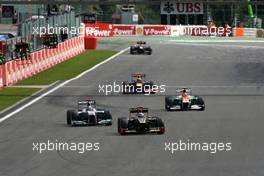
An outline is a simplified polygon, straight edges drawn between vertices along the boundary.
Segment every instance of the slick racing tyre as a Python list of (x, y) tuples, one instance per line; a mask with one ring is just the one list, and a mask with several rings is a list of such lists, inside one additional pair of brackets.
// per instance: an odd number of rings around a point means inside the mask
[(161, 118), (157, 117), (156, 121), (157, 119), (157, 127), (161, 129), (162, 130), (157, 133), (159, 134), (164, 134), (165, 132), (165, 127), (164, 123)]
[(70, 125), (71, 125), (73, 115), (74, 115), (75, 110), (68, 110), (67, 113), (67, 124)]
[(167, 111), (171, 111), (168, 105), (166, 103), (165, 105), (165, 110)]
[(73, 123), (72, 123), (75, 119), (76, 121), (76, 119), (78, 115), (76, 111), (74, 110), (68, 110), (67, 113), (67, 123), (68, 125), (72, 125), (73, 127)]
[(118, 118), (118, 132), (120, 135), (124, 135), (126, 133), (122, 130), (125, 128), (128, 128), (128, 119), (124, 117), (120, 118)]
[(152, 53), (152, 51), (150, 51), (146, 54), (151, 55)]

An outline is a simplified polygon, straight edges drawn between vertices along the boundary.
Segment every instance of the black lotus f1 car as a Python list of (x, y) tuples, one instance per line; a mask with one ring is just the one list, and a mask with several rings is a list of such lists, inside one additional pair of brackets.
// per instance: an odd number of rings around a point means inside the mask
[(151, 55), (152, 53), (152, 49), (151, 47), (146, 45), (146, 42), (140, 41), (139, 40), (136, 44), (131, 46), (130, 49), (130, 54), (146, 54)]
[(123, 89), (123, 94), (155, 94), (157, 90), (156, 90), (153, 82), (151, 81), (146, 81), (143, 79), (147, 76), (144, 74), (140, 73), (136, 73), (131, 75), (132, 79), (131, 82), (125, 81), (122, 83)]
[(165, 99), (165, 109), (168, 111), (176, 111), (187, 110), (191, 110), (204, 111), (205, 109), (205, 105), (204, 101), (201, 97), (194, 95), (192, 95), (192, 93), (191, 89), (185, 88), (178, 88), (180, 89), (176, 89), (176, 95), (174, 96), (166, 96)]
[(91, 125), (100, 125), (111, 126), (112, 124), (112, 118), (111, 113), (107, 110), (101, 109), (97, 109), (95, 100), (80, 100), (82, 101), (78, 101), (78, 110), (68, 110), (67, 113), (67, 124), (72, 126)]
[(149, 133), (164, 134), (165, 132), (165, 127), (164, 123), (161, 118), (153, 116), (148, 116), (148, 108), (138, 107), (136, 108), (130, 108), (130, 112), (129, 117), (124, 117), (118, 118), (118, 133), (121, 135), (132, 133), (142, 134)]

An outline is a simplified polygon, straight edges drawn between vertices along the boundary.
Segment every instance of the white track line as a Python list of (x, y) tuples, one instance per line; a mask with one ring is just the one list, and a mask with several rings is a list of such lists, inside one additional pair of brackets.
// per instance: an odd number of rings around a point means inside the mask
[[(264, 84), (260, 84), (258, 85), (207, 85), (209, 86), (203, 85), (191, 85), (187, 86), (175, 85), (167, 85), (164, 87), (171, 88), (178, 88), (185, 87), (189, 88), (187, 87), (198, 88), (251, 88), (260, 87), (264, 87)], [(94, 86), (64, 86), (61, 88), (78, 88), (83, 89), (81, 88), (85, 89), (94, 88)]]
[(263, 87), (263, 84), (259, 84), (261, 85), (229, 85), (231, 86), (227, 85), (216, 85), (200, 86), (198, 85), (194, 86), (190, 85), (190, 86), (167, 86), (165, 87), (172, 88), (178, 88), (185, 87), (189, 88), (187, 87), (194, 88), (250, 88)]
[(77, 76), (60, 84), (52, 89), (36, 98), (19, 108), (0, 119), (0, 123), (1, 123), (14, 115), (23, 110), (31, 105), (35, 103), (44, 97), (50, 94), (60, 88), (72, 81), (78, 79), (89, 72), (93, 71), (93, 70), (102, 65), (106, 63), (119, 55), (123, 53), (130, 48), (127, 48), (122, 50), (116, 54), (112, 56), (106, 60), (96, 65), (89, 69)]
[(168, 40), (166, 41), (175, 42), (184, 42), (189, 43), (187, 42), (192, 43), (264, 43), (264, 40), (227, 40), (229, 39), (225, 40), (213, 40), (215, 39), (209, 40), (182, 40), (178, 39), (180, 40)]
[(257, 46), (251, 45), (253, 46), (247, 45), (237, 45), (225, 43), (225, 44), (208, 43), (200, 43), (196, 42), (198, 43), (194, 42), (193, 43), (191, 42), (182, 42), (182, 44), (179, 40), (176, 44), (176, 41), (175, 43), (171, 41), (168, 41), (172, 43), (171, 44), (177, 45), (181, 45), (196, 46), (202, 46), (217, 47), (227, 47), (240, 48), (244, 48), (248, 49), (249, 48), (264, 49), (264, 46)]

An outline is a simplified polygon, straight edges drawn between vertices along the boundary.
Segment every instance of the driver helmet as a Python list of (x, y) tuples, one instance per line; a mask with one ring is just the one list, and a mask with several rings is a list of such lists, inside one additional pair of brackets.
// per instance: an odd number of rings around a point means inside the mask
[(183, 89), (182, 92), (182, 96), (187, 96), (186, 91), (186, 89)]
[(144, 118), (144, 113), (138, 113), (137, 116), (139, 118)]
[(137, 79), (138, 82), (141, 82), (142, 80), (141, 76), (138, 76)]

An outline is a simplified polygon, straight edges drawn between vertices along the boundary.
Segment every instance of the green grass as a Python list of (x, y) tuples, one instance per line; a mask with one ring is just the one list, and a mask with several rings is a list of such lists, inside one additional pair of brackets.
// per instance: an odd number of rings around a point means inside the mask
[(0, 91), (0, 111), (8, 107), (25, 98), (32, 95), (34, 93), (40, 90), (41, 89), (33, 88), (4, 88), (4, 89)]
[(58, 80), (67, 80), (76, 76), (88, 69), (101, 62), (105, 60), (118, 52), (114, 51), (104, 50), (89, 50), (71, 59), (59, 64), (32, 77), (22, 81), (18, 82), (17, 85), (48, 85)]
[[(102, 50), (89, 50), (69, 60), (59, 64), (54, 67), (40, 73), (28, 79), (19, 82), (16, 86), (21, 85), (48, 85), (58, 80), (67, 80), (76, 76), (88, 69), (105, 60), (117, 53), (116, 51)], [(12, 105), (25, 98), (30, 96), (41, 89), (37, 88), (29, 88), (7, 87), (0, 91), (0, 111)]]

